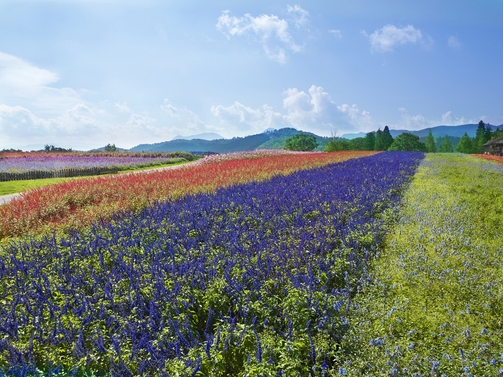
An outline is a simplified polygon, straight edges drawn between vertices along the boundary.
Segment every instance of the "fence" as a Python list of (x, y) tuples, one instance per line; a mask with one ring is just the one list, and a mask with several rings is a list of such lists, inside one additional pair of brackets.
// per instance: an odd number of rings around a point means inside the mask
[(91, 167), (87, 168), (68, 168), (52, 171), (43, 171), (43, 170), (14, 173), (6, 172), (0, 172), (0, 182), (19, 180), (27, 180), (47, 178), (72, 177), (81, 176), (88, 176), (104, 174), (113, 174), (117, 173), (119, 169), (116, 167)]

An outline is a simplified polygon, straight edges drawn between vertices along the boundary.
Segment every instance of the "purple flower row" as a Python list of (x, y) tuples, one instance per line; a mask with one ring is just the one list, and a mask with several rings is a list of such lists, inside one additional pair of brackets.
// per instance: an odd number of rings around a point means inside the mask
[(36, 157), (8, 158), (0, 159), (0, 173), (4, 172), (11, 173), (22, 173), (32, 171), (57, 171), (70, 168), (73, 169), (103, 167), (116, 167), (121, 168), (139, 165), (159, 164), (172, 161), (172, 158), (164, 157), (106, 157), (94, 156), (90, 157), (84, 156), (63, 156), (59, 155), (54, 157)]
[(141, 375), (157, 373), (173, 360), (186, 359), (185, 372), (191, 374), (206, 368), (216, 354), (227, 355), (226, 371), (231, 375), (245, 364), (266, 362), (280, 373), (280, 355), (264, 341), (273, 337), (276, 344), (288, 344), (296, 339), (306, 338), (305, 368), (330, 367), (332, 362), (325, 354), (335, 348), (348, 324), (346, 316), (352, 297), (366, 279), (366, 264), (380, 245), (384, 233), (379, 214), (399, 199), (401, 190), (413, 174), (423, 153), (389, 152), (278, 177), (266, 182), (244, 184), (218, 190), (215, 194), (189, 196), (175, 202), (159, 203), (135, 216), (123, 215), (110, 223), (95, 224), (92, 230), (63, 239), (47, 238), (42, 241), (11, 245), (0, 258), (0, 302), (0, 367), (30, 367), (52, 358), (68, 365), (82, 365), (115, 375)]

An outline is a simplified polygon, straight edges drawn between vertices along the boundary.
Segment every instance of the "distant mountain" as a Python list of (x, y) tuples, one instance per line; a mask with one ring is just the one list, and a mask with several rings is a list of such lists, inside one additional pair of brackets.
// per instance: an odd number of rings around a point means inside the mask
[[(420, 137), (421, 138), (427, 136), (429, 131), (431, 130), (434, 137), (444, 137), (445, 135), (450, 136), (457, 137), (461, 138), (465, 132), (471, 137), (475, 137), (478, 124), (463, 124), (465, 125), (451, 126), (441, 125), (423, 129), (419, 130), (398, 130), (390, 129), (390, 133), (394, 138), (404, 132), (411, 133)], [(359, 133), (349, 134), (345, 134), (341, 136), (342, 138), (351, 139), (365, 136), (364, 131)], [(498, 126), (490, 125), (492, 130), (495, 130)], [(503, 124), (498, 127), (503, 129)]]
[(220, 135), (216, 133), (202, 133), (200, 134), (188, 136), (183, 136), (179, 135), (175, 136), (172, 140), (181, 140), (179, 139), (188, 140), (192, 140), (197, 139), (206, 140), (210, 141), (211, 140), (223, 139), (224, 138)]
[(185, 140), (187, 139), (178, 139), (152, 144), (141, 144), (130, 149), (130, 151), (141, 151), (150, 152), (173, 151), (205, 152), (228, 153), (243, 151), (250, 151), (260, 149), (283, 149), (286, 139), (294, 134), (301, 133), (311, 134), (317, 137), (319, 146), (317, 150), (323, 150), (324, 146), (328, 143), (329, 138), (320, 137), (311, 133), (300, 131), (293, 128), (284, 128), (279, 130), (269, 129), (264, 133), (242, 137), (237, 137), (230, 139), (207, 140), (199, 139)]
[[(292, 128), (283, 128), (278, 130), (272, 129), (268, 129), (260, 134), (252, 135), (244, 137), (235, 137), (231, 139), (225, 139), (205, 140), (201, 138), (188, 139), (184, 138), (176, 138), (172, 140), (153, 144), (141, 144), (130, 149), (130, 151), (159, 152), (175, 151), (228, 153), (261, 149), (283, 149), (285, 145), (285, 140), (295, 134), (300, 133), (313, 135), (316, 137), (318, 144), (317, 150), (323, 150), (331, 138), (318, 136), (312, 133), (302, 131)], [(474, 138), (478, 124), (467, 124), (458, 126), (438, 126), (415, 131), (403, 130), (390, 130), (391, 135), (395, 137), (404, 132), (409, 132), (420, 137), (420, 141), (424, 141), (429, 131), (431, 130), (438, 143), (447, 134), (454, 147), (465, 132), (470, 136)], [(349, 139), (366, 136), (364, 132), (354, 134), (343, 134), (342, 138)], [(503, 130), (503, 125), (498, 126)], [(495, 125), (490, 127), (496, 129)]]

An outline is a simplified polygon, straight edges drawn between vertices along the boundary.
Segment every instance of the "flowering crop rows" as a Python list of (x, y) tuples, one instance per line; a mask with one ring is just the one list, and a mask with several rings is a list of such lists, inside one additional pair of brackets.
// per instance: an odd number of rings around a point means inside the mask
[(174, 158), (169, 158), (158, 157), (154, 158), (144, 157), (86, 157), (63, 156), (59, 157), (36, 157), (0, 159), (0, 173), (4, 172), (11, 173), (21, 173), (33, 171), (58, 171), (66, 169), (73, 169), (96, 168), (100, 167), (109, 168), (117, 168), (124, 169), (139, 166), (147, 166), (163, 164), (172, 162)]
[(360, 303), (351, 314), (352, 331), (344, 338), (343, 354), (347, 364), (340, 367), (342, 372), (350, 376), (503, 376), (503, 276), (502, 272), (503, 254), (503, 166), (494, 164), (467, 155), (429, 154), (420, 167), (404, 197), (400, 219), (394, 231), (389, 234), (383, 254), (375, 263), (375, 285), (367, 288), (356, 300)]
[(288, 174), (294, 171), (328, 164), (374, 153), (370, 152), (306, 153), (274, 153), (266, 152), (266, 158), (255, 152), (251, 154), (239, 154), (235, 156), (223, 156), (201, 159), (193, 165), (174, 170), (167, 170), (124, 175), (115, 177), (104, 177), (68, 182), (39, 189), (26, 193), (8, 205), (0, 207), (0, 238), (35, 234), (48, 230), (80, 228), (100, 218), (108, 218), (120, 211), (138, 210), (157, 201), (172, 200), (188, 194), (213, 191), (217, 188), (234, 184), (267, 179), (278, 174)]
[(487, 154), (476, 154), (475, 156), (486, 160), (495, 162), (499, 164), (503, 164), (503, 156), (498, 156)]
[(231, 376), (320, 375), (334, 370), (340, 362), (337, 358), (338, 345), (348, 328), (347, 314), (353, 297), (364, 281), (368, 261), (379, 247), (383, 234), (383, 213), (396, 202), (423, 155), (419, 153), (388, 152), (275, 177), (267, 181), (235, 185), (219, 189), (215, 192), (184, 196), (175, 201), (159, 203), (111, 222), (97, 223), (90, 229), (61, 238), (47, 237), (40, 241), (9, 243), (0, 254), (0, 366), (14, 375), (21, 375), (34, 366), (55, 372), (58, 368), (92, 370), (101, 375), (194, 375)]

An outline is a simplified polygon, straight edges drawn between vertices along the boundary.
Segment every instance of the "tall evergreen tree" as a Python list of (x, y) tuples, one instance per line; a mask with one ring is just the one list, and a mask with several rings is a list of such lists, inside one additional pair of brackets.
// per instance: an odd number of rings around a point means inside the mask
[(426, 151), (430, 153), (435, 153), (436, 151), (435, 139), (434, 138), (431, 130), (430, 130), (427, 135), (425, 145), (426, 143)]
[(472, 139), (468, 136), (466, 132), (465, 132), (460, 141), (456, 147), (456, 152), (463, 153), (473, 153), (474, 149), (473, 147), (473, 143)]
[(492, 132), (490, 124), (487, 124), (485, 130), (484, 136), (485, 142), (486, 143), (492, 139)]
[(384, 150), (383, 137), (383, 132), (380, 128), (376, 131), (375, 135), (375, 139), (374, 150), (378, 151), (382, 151)]
[(484, 123), (481, 119), (477, 126), (476, 134), (475, 138), (472, 143), (472, 152), (478, 153), (482, 153), (483, 151), (483, 144), (485, 144), (488, 140), (485, 139), (486, 133), (486, 128)]
[(392, 145), (394, 140), (389, 130), (388, 126), (385, 126), (382, 136), (383, 144), (383, 150), (388, 150), (388, 148)]
[(375, 131), (371, 131), (373, 132), (368, 132), (365, 137), (365, 150), (370, 150), (368, 151), (374, 150), (375, 147), (376, 133)]
[(443, 139), (439, 148), (439, 152), (444, 153), (451, 153), (455, 150), (453, 150), (453, 146), (450, 140), (446, 134), (445, 137)]

